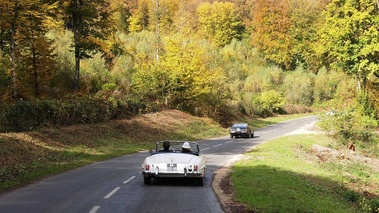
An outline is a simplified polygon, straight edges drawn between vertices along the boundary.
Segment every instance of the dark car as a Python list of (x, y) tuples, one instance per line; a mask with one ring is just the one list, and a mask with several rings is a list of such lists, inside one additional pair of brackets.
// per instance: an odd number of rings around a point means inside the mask
[(236, 138), (240, 136), (249, 137), (254, 137), (254, 130), (249, 124), (245, 123), (237, 123), (232, 126), (230, 130), (230, 136), (231, 138), (236, 137)]

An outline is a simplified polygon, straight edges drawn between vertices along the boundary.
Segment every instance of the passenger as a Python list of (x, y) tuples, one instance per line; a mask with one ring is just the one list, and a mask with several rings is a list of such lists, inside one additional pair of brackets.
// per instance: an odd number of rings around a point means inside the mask
[(184, 142), (186, 143), (183, 143), (182, 148), (182, 152), (185, 153), (190, 153), (191, 152), (190, 145), (188, 142)]

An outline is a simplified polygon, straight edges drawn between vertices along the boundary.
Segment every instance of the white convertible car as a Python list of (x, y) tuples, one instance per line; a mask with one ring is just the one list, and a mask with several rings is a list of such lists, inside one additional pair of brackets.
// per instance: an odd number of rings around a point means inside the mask
[(160, 141), (162, 142), (157, 142), (155, 151), (151, 151), (151, 155), (147, 157), (144, 161), (142, 165), (142, 173), (144, 180), (144, 184), (150, 184), (152, 178), (171, 177), (175, 177), (192, 178), (195, 180), (197, 180), (199, 185), (203, 185), (206, 167), (206, 160), (204, 156), (200, 152), (199, 146), (196, 142), (176, 141)]

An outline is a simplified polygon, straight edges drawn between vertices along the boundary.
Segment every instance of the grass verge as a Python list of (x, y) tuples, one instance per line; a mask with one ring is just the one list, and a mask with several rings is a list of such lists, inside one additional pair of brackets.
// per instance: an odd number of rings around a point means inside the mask
[(330, 146), (335, 142), (325, 135), (309, 134), (311, 135), (295, 135), (279, 138), (261, 145), (247, 152), (244, 159), (238, 162), (233, 166), (231, 175), (236, 197), (238, 201), (247, 205), (249, 210), (255, 212), (369, 212), (379, 212), (379, 198), (376, 196), (379, 191), (379, 174), (363, 164), (335, 159), (330, 159), (326, 161), (322, 161), (312, 153), (311, 148), (314, 143), (323, 146)]
[(26, 184), (42, 178), (96, 162), (109, 159), (143, 150), (153, 149), (156, 141), (171, 139), (174, 140), (188, 140), (193, 141), (227, 134), (227, 130), (223, 128), (217, 123), (210, 119), (196, 117), (180, 111), (174, 110), (169, 110), (161, 112), (142, 115), (126, 120), (120, 120), (106, 123), (45, 128), (35, 131), (19, 133), (4, 133), (0, 134), (0, 193)]

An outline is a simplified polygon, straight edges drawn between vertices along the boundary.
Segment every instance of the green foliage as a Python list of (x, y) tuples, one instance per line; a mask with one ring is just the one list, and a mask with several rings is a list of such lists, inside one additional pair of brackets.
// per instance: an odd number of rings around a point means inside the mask
[(285, 100), (280, 93), (274, 90), (263, 91), (254, 101), (254, 104), (257, 109), (257, 112), (261, 115), (266, 116), (264, 117), (269, 116), (276, 112), (278, 112), (279, 109), (284, 106), (285, 102)]
[(364, 212), (371, 213), (378, 213), (379, 211), (379, 199), (377, 198), (370, 199), (362, 198), (359, 203), (359, 205), (362, 209)]
[(105, 61), (101, 56), (100, 54), (95, 54), (92, 59), (83, 60), (82, 67), (82, 82), (81, 89), (82, 91), (86, 91), (86, 93), (92, 94), (96, 93), (101, 90), (102, 86), (102, 85), (113, 82), (112, 81), (111, 75), (110, 73), (107, 66), (106, 67)]
[(133, 76), (133, 89), (132, 93), (136, 94), (140, 97), (147, 97), (147, 102), (154, 102), (158, 106), (181, 109), (192, 112), (199, 110), (207, 112), (214, 108), (220, 107), (225, 100), (223, 92), (223, 84), (225, 77), (220, 68), (216, 67), (211, 67), (207, 65), (209, 54), (208, 56), (203, 46), (195, 42), (180, 40), (179, 35), (175, 35), (165, 41), (166, 51), (165, 56), (155, 63), (147, 66), (139, 68)]
[(229, 2), (217, 2), (217, 1), (212, 4), (208, 2), (200, 4), (197, 9), (197, 13), (199, 18), (199, 31), (204, 37), (209, 39), (213, 41), (220, 46), (224, 46), (229, 43), (234, 39), (241, 39), (243, 32), (243, 26), (241, 20), (236, 11), (234, 4)]
[(283, 93), (284, 93), (288, 103), (297, 104), (303, 104), (307, 106), (311, 106), (313, 103), (313, 90), (314, 80), (315, 76), (313, 74), (305, 72), (305, 71), (301, 69), (297, 69), (296, 71), (290, 72), (286, 74), (283, 83), (283, 89), (284, 89)]
[[(326, 108), (331, 106), (344, 107), (343, 102), (352, 103), (356, 97), (356, 80), (363, 81), (362, 72), (370, 82), (369, 99), (373, 109), (377, 109), (376, 93), (378, 80), (376, 71), (377, 47), (376, 28), (378, 21), (374, 15), (377, 10), (374, 3), (364, 0), (354, 2), (349, 0), (334, 1), (326, 8), (327, 1), (312, 2), (304, 0), (256, 1), (211, 2), (166, 0), (162, 1), (134, 0), (128, 2), (117, 0), (110, 2), (106, 0), (82, 1), (72, 0), (35, 2), (30, 0), (13, 2), (2, 0), (0, 27), (0, 98), (10, 104), (9, 98), (16, 93), (24, 100), (40, 100), (50, 98), (70, 102), (66, 96), (78, 91), (84, 100), (95, 95), (118, 105), (124, 115), (129, 108), (131, 113), (159, 110), (165, 108), (175, 108), (202, 115), (226, 114), (231, 111), (257, 115), (276, 113), (305, 111), (314, 104)], [(366, 114), (357, 122), (365, 126), (374, 126), (376, 117)], [(357, 78), (342, 74), (345, 65), (352, 69), (359, 68)], [(82, 107), (85, 115), (90, 108), (86, 103), (69, 106)], [(12, 20), (16, 21), (15, 30), (16, 34), (12, 37)], [(71, 122), (88, 122), (95, 119), (86, 114), (87, 120)], [(15, 11), (26, 11), (15, 20)], [(74, 91), (76, 85), (81, 85), (82, 89)], [(112, 35), (117, 24), (119, 31)], [(341, 29), (334, 31), (334, 25)], [(347, 60), (340, 64), (340, 58)], [(325, 13), (320, 12), (325, 9), (329, 10)], [(326, 31), (319, 31), (322, 26)], [(123, 107), (129, 104), (134, 107)], [(288, 71), (296, 67), (296, 71)], [(13, 50), (15, 57), (11, 58)], [(319, 69), (323, 64), (325, 68)]]
[[(3, 105), (0, 111), (0, 118), (3, 118), (0, 123), (0, 131), (27, 131), (44, 126), (51, 125), (66, 125), (103, 122), (113, 119), (119, 119), (128, 117), (139, 113), (144, 112), (145, 106), (139, 102), (131, 100), (107, 98), (92, 96), (79, 97), (74, 96), (69, 99), (61, 100), (43, 100), (31, 102), (27, 101), (19, 101), (11, 105)], [(112, 85), (107, 86), (112, 88)]]
[(347, 105), (346, 104), (338, 109), (321, 116), (320, 126), (334, 136), (341, 139), (343, 142), (349, 141), (353, 141), (354, 143), (363, 142), (365, 143), (375, 141), (374, 135), (372, 134), (372, 130), (378, 127), (377, 115), (375, 111), (372, 107), (366, 94), (362, 93), (355, 101)]
[(282, 85), (283, 83), (284, 78), (285, 74), (279, 67), (275, 66), (268, 66), (264, 67), (257, 67), (258, 71), (255, 72), (250, 74), (246, 79), (244, 85), (244, 89), (248, 92), (254, 93), (258, 93), (275, 89), (278, 91), (278, 85)]
[(114, 30), (113, 20), (111, 18), (111, 13), (108, 1), (104, 0), (83, 1), (75, 0), (63, 0), (59, 1), (62, 18), (66, 23), (69, 23), (68, 29), (73, 32), (74, 46), (73, 52), (75, 55), (75, 74), (74, 78), (75, 82), (75, 90), (79, 90), (80, 78), (80, 59), (91, 57), (90, 53), (98, 51), (106, 52), (107, 46), (104, 42)]
[(323, 53), (327, 55), (332, 66), (342, 70), (358, 79), (358, 87), (362, 83), (364, 88), (366, 85), (367, 76), (371, 73), (376, 73), (379, 67), (379, 59), (377, 50), (379, 46), (379, 41), (378, 37), (379, 33), (379, 21), (377, 5), (375, 1), (363, 0), (356, 1), (354, 0), (345, 0), (341, 1), (333, 1), (327, 7), (325, 24), (321, 32), (321, 40), (324, 44), (319, 48), (323, 48)]
[(2, 57), (3, 53), (4, 52), (0, 51), (0, 100), (5, 99), (7, 95), (6, 95), (9, 85), (11, 85), (11, 79), (9, 75), (8, 76), (8, 72), (11, 66), (10, 64), (10, 60), (7, 60), (6, 57)]
[(31, 130), (38, 126), (41, 126), (49, 122), (49, 120), (53, 120), (54, 111), (54, 106), (47, 101), (42, 101), (35, 103), (24, 101), (19, 101), (14, 104), (9, 106), (5, 105), (4, 119), (1, 123), (3, 128), (0, 128), (1, 129), (9, 131), (26, 131)]
[(47, 12), (49, 5), (47, 2), (39, 1), (26, 0), (24, 1), (2, 1), (0, 9), (0, 32), (1, 48), (3, 56), (7, 55), (11, 62), (6, 73), (11, 80), (10, 85), (12, 92), (9, 98), (16, 99), (33, 97), (38, 98), (41, 96), (40, 92), (44, 84), (52, 79), (49, 78), (55, 70), (52, 49), (52, 42), (47, 39), (45, 35), (47, 30), (45, 23), (49, 16)]
[(291, 26), (290, 13), (290, 5), (288, 0), (275, 1), (273, 0), (268, 1), (266, 0), (256, 0), (253, 12), (254, 15), (252, 43), (263, 54), (266, 59), (273, 62), (286, 69), (291, 69), (292, 63), (291, 54), (292, 44), (291, 35), (289, 32)]
[(319, 103), (333, 99), (335, 95), (340, 79), (335, 77), (340, 77), (337, 75), (332, 75), (337, 72), (328, 73), (326, 69), (323, 69), (318, 72), (317, 77), (316, 79), (315, 77), (315, 88), (314, 92), (315, 102)]
[(173, 24), (177, 18), (176, 15), (179, 8), (179, 2), (176, 0), (167, 0), (163, 1), (155, 0), (138, 0), (138, 7), (133, 13), (129, 20), (130, 24), (129, 30), (132, 32), (139, 32), (144, 30), (157, 31), (161, 31), (165, 34), (170, 34), (173, 29)]
[(286, 63), (291, 63), (291, 67), (303, 66), (312, 71), (317, 71), (322, 65), (321, 59), (317, 57), (316, 51), (318, 38), (317, 31), (318, 33), (319, 23), (324, 19), (320, 14), (324, 9), (328, 1), (319, 1), (315, 4), (313, 1), (303, 0), (291, 0), (290, 3), (290, 13), (291, 25), (289, 29), (289, 34), (291, 37), (291, 48), (290, 52), (291, 56), (291, 61)]

